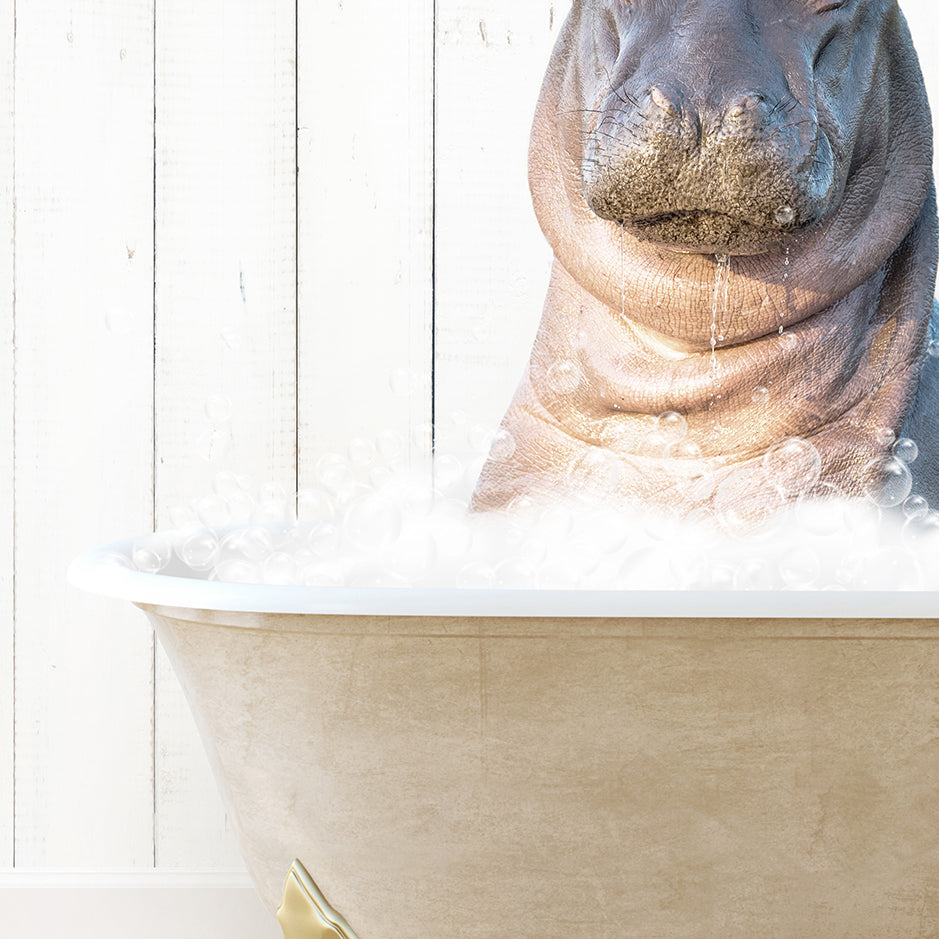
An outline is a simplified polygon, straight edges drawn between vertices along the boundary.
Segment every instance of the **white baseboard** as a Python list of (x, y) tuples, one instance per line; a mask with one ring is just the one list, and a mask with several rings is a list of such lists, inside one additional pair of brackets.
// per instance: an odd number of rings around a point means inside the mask
[(239, 872), (135, 871), (126, 872), (16, 871), (0, 872), (0, 935), (25, 939), (49, 939), (58, 935), (73, 939), (215, 939), (283, 939), (275, 917), (263, 905), (246, 874)]

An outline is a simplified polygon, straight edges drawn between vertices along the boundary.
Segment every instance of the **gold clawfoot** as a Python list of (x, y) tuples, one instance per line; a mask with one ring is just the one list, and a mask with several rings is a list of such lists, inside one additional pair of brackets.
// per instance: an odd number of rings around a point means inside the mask
[(356, 939), (355, 934), (342, 917), (332, 909), (300, 861), (295, 860), (286, 878), (283, 898), (277, 912), (277, 918), (281, 926), (285, 939)]

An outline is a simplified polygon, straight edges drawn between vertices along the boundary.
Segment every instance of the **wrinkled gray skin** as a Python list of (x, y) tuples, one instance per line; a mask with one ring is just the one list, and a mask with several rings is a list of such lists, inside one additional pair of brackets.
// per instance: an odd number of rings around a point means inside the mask
[[(939, 368), (925, 353), (936, 270), (937, 234), (929, 111), (916, 55), (897, 3), (883, 0), (578, 0), (560, 34), (539, 99), (531, 140), (530, 182), (536, 213), (556, 256), (550, 286), (529, 366), (502, 424), (517, 444), (511, 458), (493, 452), (476, 483), (475, 509), (503, 508), (519, 496), (593, 495), (609, 503), (659, 506), (704, 516), (730, 506), (751, 516), (768, 490), (785, 501), (803, 493), (861, 495), (877, 481), (868, 464), (900, 433), (914, 436), (920, 448), (913, 490), (939, 505)], [(821, 474), (810, 472), (804, 485), (763, 455), (787, 436), (810, 440), (820, 456)], [(715, 290), (719, 255), (729, 256), (729, 272)], [(655, 420), (665, 412), (678, 412), (682, 419)]]

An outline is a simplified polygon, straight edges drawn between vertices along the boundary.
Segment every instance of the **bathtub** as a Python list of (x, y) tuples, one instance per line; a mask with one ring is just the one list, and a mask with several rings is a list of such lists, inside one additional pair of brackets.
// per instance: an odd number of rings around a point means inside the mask
[(233, 585), (131, 571), (111, 563), (115, 552), (129, 553), (130, 541), (90, 552), (73, 563), (69, 579), (82, 588), (135, 602), (149, 617), (184, 686), (256, 887), (290, 939), (512, 939), (734, 937), (924, 937), (939, 935), (939, 594), (924, 593), (681, 593), (303, 588)]

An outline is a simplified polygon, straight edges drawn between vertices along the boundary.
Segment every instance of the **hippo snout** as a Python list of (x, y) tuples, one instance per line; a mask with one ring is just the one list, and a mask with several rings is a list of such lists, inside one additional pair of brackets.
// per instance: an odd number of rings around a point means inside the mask
[(765, 251), (797, 230), (811, 226), (823, 216), (829, 203), (834, 180), (831, 143), (814, 118), (793, 96), (750, 87), (724, 94), (717, 102), (695, 101), (692, 95), (660, 80), (638, 94), (621, 87), (609, 93), (587, 138), (582, 167), (584, 197), (590, 209), (600, 217), (621, 224), (641, 238), (678, 250), (705, 253), (751, 254)]

